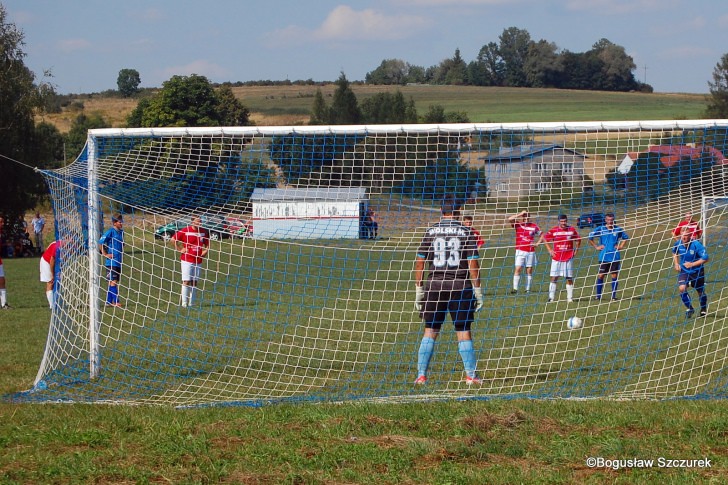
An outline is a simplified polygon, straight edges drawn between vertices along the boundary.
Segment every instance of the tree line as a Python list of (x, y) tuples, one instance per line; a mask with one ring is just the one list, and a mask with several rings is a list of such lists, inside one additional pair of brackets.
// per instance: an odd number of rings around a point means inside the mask
[(370, 84), (399, 85), (414, 83), (456, 85), (549, 88), (617, 91), (633, 91), (653, 92), (652, 87), (635, 79), (633, 72), (636, 66), (631, 56), (627, 54), (625, 48), (604, 39), (597, 41), (590, 50), (582, 53), (560, 50), (555, 43), (544, 40), (534, 41), (527, 30), (509, 26), (499, 37), (499, 42), (490, 42), (482, 46), (475, 60), (467, 62), (461, 57), (460, 50), (456, 49), (453, 57), (427, 68), (410, 64), (400, 59), (386, 59), (374, 70), (366, 74), (365, 82)]
[[(45, 71), (39, 79), (25, 64), (24, 33), (8, 20), (5, 7), (0, 3), (0, 171), (0, 213), (10, 220), (35, 208), (47, 197), (47, 189), (36, 169), (57, 169), (83, 150), (89, 129), (109, 127), (109, 123), (99, 115), (81, 113), (74, 121), (68, 133), (63, 134), (52, 124), (36, 120), (38, 115), (60, 109), (59, 99), (70, 100), (57, 95), (50, 81), (52, 73)], [(367, 83), (399, 85), (415, 82), (504, 86), (563, 87), (590, 89), (644, 89), (631, 75), (634, 64), (623, 48), (603, 39), (584, 54), (559, 52), (555, 45), (544, 41), (532, 42), (527, 31), (511, 27), (503, 32), (498, 43), (491, 42), (483, 47), (475, 61), (466, 64), (456, 49), (455, 56), (427, 69), (416, 67), (399, 60), (387, 60), (367, 75)], [(232, 93), (230, 82), (216, 87), (204, 75), (173, 76), (158, 89), (138, 89), (141, 81), (138, 71), (126, 68), (120, 71), (117, 81), (118, 90), (108, 90), (118, 95), (139, 97), (139, 102), (127, 120), (127, 127), (183, 126), (242, 126), (251, 124), (249, 111)], [(310, 124), (448, 123), (469, 121), (465, 112), (446, 112), (440, 105), (432, 105), (422, 116), (417, 112), (412, 99), (406, 100), (399, 90), (377, 94), (359, 103), (346, 77), (342, 72), (330, 106), (318, 91), (311, 107)], [(728, 118), (728, 54), (724, 54), (713, 73), (705, 116), (711, 118)], [(295, 178), (305, 175), (290, 167), (289, 175)]]

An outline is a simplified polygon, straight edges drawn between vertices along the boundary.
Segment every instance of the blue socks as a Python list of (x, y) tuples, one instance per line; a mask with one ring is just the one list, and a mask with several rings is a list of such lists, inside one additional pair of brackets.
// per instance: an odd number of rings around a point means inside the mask
[(604, 282), (603, 277), (602, 279), (598, 278), (597, 277), (596, 288), (596, 296), (597, 298), (601, 298), (603, 290)]
[(417, 362), (418, 377), (426, 375), (433, 352), (434, 348), (435, 340), (431, 338), (427, 337), (423, 337), (419, 348), (418, 355), (418, 364)]
[(683, 303), (688, 309), (692, 308), (691, 299), (687, 291), (686, 291), (680, 294)]
[(467, 377), (475, 377), (476, 365), (476, 361), (474, 349), (473, 345), (472, 340), (464, 340), (458, 342), (458, 347), (464, 366), (466, 373)]
[(612, 298), (614, 299), (618, 298), (617, 297), (618, 279), (612, 279), (611, 283), (612, 291)]
[(108, 289), (107, 294), (106, 303), (111, 304), (116, 304), (118, 301), (118, 286), (109, 286)]

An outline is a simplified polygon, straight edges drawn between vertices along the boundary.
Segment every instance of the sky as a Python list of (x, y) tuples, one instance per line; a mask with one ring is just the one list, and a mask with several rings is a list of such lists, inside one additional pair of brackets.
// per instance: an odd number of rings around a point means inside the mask
[(294, 80), (335, 81), (342, 71), (350, 81), (362, 80), (386, 59), (398, 59), (427, 68), (453, 56), (457, 48), (465, 62), (476, 60), (479, 50), (490, 42), (498, 43), (500, 34), (510, 26), (528, 31), (533, 41), (544, 40), (555, 43), (560, 51), (586, 52), (602, 37), (625, 48), (637, 66), (634, 72), (636, 80), (652, 85), (656, 92), (707, 93), (714, 69), (728, 49), (728, 0), (362, 0), (358, 1), (302, 0), (0, 0), (7, 12), (7, 22), (14, 24), (24, 33), (25, 64), (41, 80), (45, 71), (53, 73), (49, 80), (60, 94), (98, 92), (115, 88), (120, 69), (136, 69), (140, 74), (142, 87), (159, 87), (174, 75), (202, 74), (214, 83), (262, 80)]

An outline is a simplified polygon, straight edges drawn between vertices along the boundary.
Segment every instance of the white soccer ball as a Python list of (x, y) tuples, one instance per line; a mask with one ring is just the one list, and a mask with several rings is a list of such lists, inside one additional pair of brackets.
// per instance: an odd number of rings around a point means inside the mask
[(567, 325), (568, 329), (573, 330), (581, 328), (583, 324), (583, 322), (581, 318), (575, 316), (568, 318)]

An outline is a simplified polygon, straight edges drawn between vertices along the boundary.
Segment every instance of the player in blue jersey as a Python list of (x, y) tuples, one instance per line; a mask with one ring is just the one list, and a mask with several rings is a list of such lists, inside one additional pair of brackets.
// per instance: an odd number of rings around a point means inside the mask
[(124, 244), (123, 219), (121, 215), (117, 213), (112, 216), (112, 227), (107, 230), (100, 238), (98, 244), (99, 250), (103, 257), (109, 283), (106, 300), (106, 305), (121, 307), (118, 295), (118, 286), (120, 279)]
[[(615, 217), (613, 213), (608, 213), (605, 217), (605, 224), (598, 227), (588, 235), (588, 243), (597, 250), (599, 251), (599, 267), (596, 285), (596, 291), (595, 300), (600, 300), (602, 296), (605, 276), (609, 273), (611, 274), (611, 287), (612, 291), (611, 296), (612, 301), (618, 300), (617, 294), (618, 282), (618, 275), (621, 265), (621, 256), (619, 251), (623, 249), (629, 237), (625, 230), (619, 226), (615, 225)], [(598, 244), (594, 241), (596, 239), (600, 240)]]
[(705, 277), (704, 264), (708, 261), (709, 257), (706, 249), (701, 242), (693, 238), (694, 231), (686, 226), (681, 229), (680, 240), (675, 242), (672, 249), (674, 268), (678, 273), (678, 286), (681, 299), (686, 308), (686, 318), (692, 317), (695, 313), (688, 290), (688, 286), (695, 288), (699, 296), (700, 310), (700, 316), (707, 316), (707, 296), (705, 292)]
[[(457, 219), (459, 204), (451, 197), (447, 197), (442, 206), (442, 217), (439, 222), (428, 228), (417, 251), (414, 273), (416, 292), (415, 306), (424, 321), (425, 326), (424, 335), (419, 346), (417, 367), (418, 375), (415, 384), (426, 384), (429, 365), (434, 349), (435, 342), (448, 313), (451, 317), (456, 331), (459, 352), (463, 362), (466, 374), (465, 383), (470, 384), (480, 384), (481, 380), (476, 374), (476, 365), (477, 361), (472, 341), (471, 328), (475, 313), (483, 307), (483, 297), (480, 280), (479, 255), (475, 235), (472, 229), (461, 224)], [(424, 278), (426, 264), (429, 264), (429, 273), (426, 282)]]

